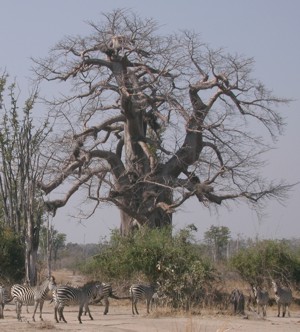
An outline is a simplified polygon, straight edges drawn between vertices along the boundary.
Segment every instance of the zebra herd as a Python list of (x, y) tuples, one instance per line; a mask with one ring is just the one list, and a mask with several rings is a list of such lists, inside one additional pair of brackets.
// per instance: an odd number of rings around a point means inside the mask
[[(16, 284), (11, 287), (10, 295), (5, 287), (0, 286), (0, 319), (4, 319), (4, 305), (10, 302), (14, 302), (16, 307), (17, 320), (21, 320), (21, 310), (23, 305), (34, 305), (34, 310), (32, 320), (35, 321), (35, 316), (38, 306), (40, 310), (40, 320), (43, 320), (42, 313), (43, 305), (49, 292), (53, 293), (51, 302), (54, 302), (54, 318), (57, 323), (61, 321), (67, 323), (63, 313), (65, 306), (74, 305), (79, 305), (78, 318), (79, 323), (82, 323), (81, 317), (83, 313), (88, 314), (91, 320), (93, 320), (89, 307), (90, 304), (94, 304), (103, 300), (105, 304), (104, 315), (108, 314), (109, 308), (109, 297), (117, 299), (131, 299), (132, 309), (132, 315), (139, 314), (137, 307), (138, 301), (146, 300), (146, 305), (147, 313), (150, 313), (150, 305), (154, 299), (158, 298), (157, 285), (137, 284), (133, 284), (129, 289), (129, 297), (119, 297), (115, 295), (110, 284), (103, 283), (95, 281), (87, 283), (81, 287), (75, 287), (68, 285), (57, 285), (53, 276), (45, 279), (40, 286), (33, 287), (25, 284), (24, 285)], [(289, 307), (292, 301), (292, 291), (288, 288), (282, 287), (273, 280), (272, 284), (278, 308), (278, 317), (280, 317), (280, 310), (282, 306), (282, 318), (287, 314), (290, 317)], [(262, 309), (263, 316), (266, 317), (266, 311), (269, 300), (269, 293), (257, 286), (252, 286), (252, 290), (254, 295), (257, 306), (257, 314), (260, 315), (260, 309)], [(234, 311), (236, 313), (244, 314), (245, 298), (243, 293), (239, 289), (234, 289), (231, 294), (230, 301), (233, 305)]]
[(41, 285), (33, 287), (27, 284), (16, 284), (11, 287), (10, 294), (5, 287), (0, 286), (0, 319), (5, 318), (3, 313), (5, 304), (11, 302), (15, 302), (17, 318), (21, 322), (21, 314), (22, 306), (34, 305), (34, 310), (32, 319), (35, 323), (35, 314), (39, 305), (40, 311), (40, 320), (43, 321), (42, 313), (43, 305), (50, 290), (52, 294), (52, 298), (50, 302), (54, 302), (54, 318), (57, 323), (61, 321), (67, 323), (63, 313), (65, 306), (74, 305), (79, 305), (78, 318), (79, 323), (82, 323), (81, 317), (83, 313), (88, 314), (91, 320), (93, 320), (88, 304), (94, 304), (103, 300), (105, 304), (104, 315), (108, 314), (109, 308), (109, 297), (116, 299), (132, 299), (132, 314), (139, 314), (137, 308), (137, 302), (145, 299), (147, 302), (147, 314), (149, 310), (150, 303), (155, 292), (156, 287), (151, 285), (137, 284), (132, 285), (129, 290), (130, 297), (119, 297), (115, 295), (110, 284), (92, 281), (85, 284), (81, 287), (75, 287), (68, 285), (57, 285), (53, 276), (51, 276), (43, 281)]
[[(281, 308), (282, 306), (282, 317), (285, 317), (287, 311), (289, 318), (290, 314), (289, 307), (292, 302), (293, 298), (292, 297), (292, 293), (290, 289), (286, 287), (282, 287), (276, 282), (272, 280), (272, 284), (278, 311), (277, 317), (280, 317)], [(267, 290), (263, 290), (261, 287), (252, 285), (252, 289), (257, 307), (257, 314), (260, 315), (260, 309), (262, 309), (263, 317), (265, 317), (267, 308), (269, 301), (269, 294)], [(235, 314), (244, 314), (245, 298), (243, 293), (239, 289), (234, 289), (231, 294), (230, 301), (233, 305), (233, 310)], [(249, 300), (252, 298), (250, 296)]]

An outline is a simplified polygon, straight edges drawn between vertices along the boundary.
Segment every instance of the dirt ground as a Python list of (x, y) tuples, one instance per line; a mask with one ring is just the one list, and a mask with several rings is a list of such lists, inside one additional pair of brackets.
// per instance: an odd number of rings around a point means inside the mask
[[(39, 330), (66, 331), (82, 331), (91, 332), (95, 331), (112, 332), (229, 332), (233, 331), (256, 332), (264, 331), (273, 332), (300, 331), (300, 308), (295, 305), (291, 305), (291, 318), (278, 318), (275, 306), (267, 308), (267, 317), (264, 319), (260, 318), (255, 312), (247, 311), (246, 317), (220, 314), (211, 311), (207, 312), (203, 311), (200, 315), (171, 315), (162, 308), (156, 308), (148, 316), (146, 313), (146, 306), (143, 302), (137, 304), (140, 315), (133, 316), (131, 312), (131, 305), (129, 300), (115, 300), (111, 299), (110, 304), (109, 312), (105, 317), (103, 314), (104, 307), (91, 305), (90, 309), (93, 316), (94, 320), (90, 320), (88, 316), (82, 316), (82, 325), (77, 321), (78, 310), (77, 306), (66, 307), (64, 311), (64, 315), (68, 323), (56, 323), (54, 319), (54, 312), (53, 305), (48, 301), (45, 302), (43, 312), (44, 322), (39, 321), (39, 311), (35, 316), (36, 322), (32, 321), (33, 306), (29, 307), (30, 314), (26, 313), (26, 307), (22, 307), (22, 321), (17, 321), (15, 307), (12, 303), (5, 306), (4, 315), (4, 319), (0, 319), (0, 332), (12, 332), (26, 331), (31, 332)], [(67, 270), (55, 271), (56, 280), (59, 285), (70, 281), (73, 285), (82, 285), (86, 280), (81, 276)]]
[(64, 312), (67, 323), (54, 323), (53, 305), (49, 301), (45, 302), (43, 313), (44, 322), (40, 322), (38, 313), (36, 316), (36, 322), (32, 322), (31, 318), (34, 307), (29, 307), (29, 315), (23, 307), (21, 323), (16, 318), (15, 307), (12, 305), (6, 305), (4, 313), (4, 319), (0, 321), (0, 332), (49, 330), (56, 331), (83, 331), (90, 332), (94, 331), (117, 332), (165, 332), (169, 331), (180, 332), (210, 332), (245, 331), (245, 332), (274, 331), (282, 332), (289, 331), (300, 331), (300, 312), (291, 308), (291, 318), (276, 318), (276, 308), (268, 308), (267, 318), (263, 319), (257, 316), (256, 312), (246, 312), (247, 318), (239, 316), (223, 315), (210, 313), (190, 316), (165, 316), (161, 314), (159, 308), (152, 311), (150, 315), (146, 315), (146, 311), (145, 304), (139, 303), (138, 308), (140, 312), (140, 316), (133, 316), (131, 313), (131, 307), (129, 301), (120, 305), (118, 301), (111, 300), (109, 315), (103, 316), (103, 306), (90, 306), (94, 320), (90, 320), (88, 316), (83, 316), (81, 325), (77, 320), (78, 308), (75, 306), (66, 307)]

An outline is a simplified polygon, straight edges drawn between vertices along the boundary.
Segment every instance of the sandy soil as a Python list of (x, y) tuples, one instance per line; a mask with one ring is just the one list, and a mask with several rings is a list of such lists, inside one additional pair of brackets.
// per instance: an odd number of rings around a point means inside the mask
[(202, 313), (201, 315), (171, 317), (162, 315), (159, 308), (153, 311), (150, 315), (146, 315), (144, 306), (141, 302), (138, 307), (140, 312), (139, 316), (132, 316), (130, 303), (121, 303), (112, 300), (109, 315), (103, 316), (103, 306), (91, 306), (91, 311), (95, 320), (90, 320), (88, 316), (82, 316), (83, 325), (78, 323), (77, 318), (78, 308), (71, 306), (65, 308), (65, 317), (68, 323), (54, 323), (53, 305), (48, 302), (45, 303), (43, 312), (44, 322), (39, 321), (39, 315), (36, 315), (37, 322), (32, 322), (31, 318), (34, 307), (29, 307), (29, 315), (23, 309), (21, 322), (17, 321), (14, 305), (6, 305), (4, 313), (4, 319), (0, 321), (0, 332), (49, 330), (58, 331), (85, 331), (89, 332), (94, 331), (117, 332), (164, 332), (168, 331), (183, 332), (210, 332), (245, 331), (245, 332), (274, 331), (282, 332), (289, 331), (300, 331), (300, 311), (292, 309), (290, 318), (276, 318), (276, 308), (268, 308), (268, 315), (266, 319), (259, 318), (256, 313), (251, 312), (247, 312), (247, 320), (243, 317), (227, 315), (209, 314)]

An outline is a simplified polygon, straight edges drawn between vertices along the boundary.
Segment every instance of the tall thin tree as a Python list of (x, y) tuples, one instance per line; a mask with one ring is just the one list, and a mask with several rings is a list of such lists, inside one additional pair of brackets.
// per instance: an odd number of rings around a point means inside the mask
[(26, 101), (21, 112), (18, 105), (17, 84), (14, 82), (8, 86), (8, 76), (5, 72), (0, 79), (1, 112), (0, 129), (0, 198), (3, 208), (3, 216), (5, 224), (19, 234), (20, 238), (25, 244), (25, 263), (26, 277), (32, 284), (36, 283), (37, 274), (36, 267), (40, 228), (43, 221), (43, 215), (44, 209), (43, 205), (42, 192), (38, 188), (37, 184), (41, 179), (43, 171), (40, 165), (40, 149), (43, 142), (48, 133), (48, 122), (46, 121), (36, 127), (33, 120), (33, 109), (37, 96), (36, 91), (32, 93)]

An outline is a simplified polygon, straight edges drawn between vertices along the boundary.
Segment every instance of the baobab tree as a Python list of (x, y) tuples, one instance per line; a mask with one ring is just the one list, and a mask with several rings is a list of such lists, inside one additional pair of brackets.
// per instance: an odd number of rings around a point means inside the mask
[(60, 126), (55, 132), (57, 141), (48, 146), (53, 161), (48, 163), (48, 171), (40, 185), (46, 195), (61, 187), (65, 196), (46, 201), (48, 209), (55, 213), (56, 209), (67, 204), (70, 197), (80, 188), (86, 189), (86, 197), (95, 201), (95, 209), (100, 204), (108, 202), (119, 208), (121, 215), (121, 233), (127, 235), (134, 225), (147, 225), (151, 227), (161, 227), (172, 224), (172, 216), (187, 199), (195, 196), (202, 207), (219, 206), (232, 200), (244, 200), (259, 209), (270, 198), (283, 199), (290, 187), (281, 181), (275, 182), (262, 178), (259, 171), (263, 165), (263, 154), (269, 150), (272, 143), (280, 134), (284, 123), (279, 111), (279, 106), (288, 103), (287, 99), (277, 97), (260, 82), (252, 77), (254, 60), (243, 56), (227, 54), (223, 49), (213, 49), (203, 42), (196, 33), (187, 31), (167, 36), (159, 35), (157, 23), (152, 19), (141, 19), (131, 11), (117, 10), (103, 15), (101, 23), (89, 22), (91, 33), (87, 36), (66, 37), (53, 47), (46, 58), (34, 59), (34, 69), (39, 81), (60, 82), (60, 88), (65, 92), (49, 102), (51, 112)]

